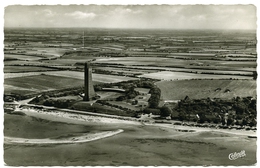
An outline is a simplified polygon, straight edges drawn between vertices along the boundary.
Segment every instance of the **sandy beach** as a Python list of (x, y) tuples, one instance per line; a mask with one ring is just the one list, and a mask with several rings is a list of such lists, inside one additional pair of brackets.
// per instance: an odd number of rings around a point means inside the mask
[(106, 123), (106, 124), (110, 123), (117, 124), (115, 123), (126, 124), (132, 124), (137, 125), (144, 124), (148, 126), (167, 127), (177, 131), (196, 132), (205, 132), (210, 131), (233, 134), (238, 135), (253, 136), (257, 136), (256, 131), (248, 130), (223, 129), (209, 128), (198, 127), (190, 126), (174, 125), (170, 124), (150, 123), (144, 123), (142, 122), (125, 120), (113, 118), (104, 117), (100, 116), (86, 115), (76, 113), (72, 113), (60, 111), (51, 110), (45, 111), (41, 110), (29, 109), (20, 109), (17, 111), (21, 111), (27, 115), (49, 120), (54, 121), (66, 122), (79, 124), (80, 123), (90, 122), (91, 123)]
[(47, 144), (71, 144), (88, 142), (101, 139), (104, 138), (106, 138), (120, 133), (124, 131), (121, 129), (118, 130), (114, 131), (107, 131), (99, 133), (89, 134), (84, 134), (81, 136), (75, 137), (71, 137), (64, 139), (51, 139), (47, 138), (43, 139), (30, 139), (20, 138), (8, 137), (4, 137), (4, 143), (9, 144), (38, 144), (42, 145)]
[(87, 112), (86, 115), (75, 113), (66, 112), (62, 111), (54, 110), (50, 110), (46, 111), (33, 109), (19, 109), (16, 111), (19, 111), (24, 113), (27, 115), (36, 117), (53, 121), (67, 122), (72, 123), (76, 123), (76, 124), (88, 122), (93, 123), (111, 123), (115, 124), (116, 123), (135, 124), (140, 124), (139, 122), (135, 121), (118, 119), (114, 118), (111, 118), (99, 116), (87, 115)]

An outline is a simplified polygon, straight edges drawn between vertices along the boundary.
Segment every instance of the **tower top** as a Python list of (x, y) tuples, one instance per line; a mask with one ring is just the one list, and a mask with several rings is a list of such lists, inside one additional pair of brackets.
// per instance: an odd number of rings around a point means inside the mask
[(85, 66), (88, 68), (90, 68), (91, 64), (90, 62), (85, 62)]

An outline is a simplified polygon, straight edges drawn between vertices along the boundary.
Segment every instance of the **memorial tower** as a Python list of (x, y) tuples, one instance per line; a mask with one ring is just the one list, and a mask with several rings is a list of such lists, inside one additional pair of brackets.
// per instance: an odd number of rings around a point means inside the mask
[(84, 92), (85, 94), (83, 99), (84, 101), (88, 101), (92, 100), (95, 96), (95, 93), (92, 81), (92, 70), (90, 62), (86, 62), (84, 66), (85, 66), (84, 79), (85, 84), (84, 82), (85, 87)]

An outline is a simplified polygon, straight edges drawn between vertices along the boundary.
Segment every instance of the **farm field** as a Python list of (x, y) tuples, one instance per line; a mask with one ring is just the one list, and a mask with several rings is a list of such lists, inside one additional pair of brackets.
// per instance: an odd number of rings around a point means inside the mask
[(137, 78), (122, 76), (108, 75), (100, 74), (93, 74), (93, 81), (105, 83), (115, 83), (123, 81), (136, 80), (140, 80)]
[(192, 65), (185, 67), (181, 66), (171, 67), (151, 66), (125, 66), (128, 68), (132, 68), (152, 70), (161, 70), (178, 71), (202, 71), (206, 70), (207, 71), (211, 71), (213, 70), (219, 72), (224, 71), (228, 71), (247, 72), (251, 72), (256, 71), (256, 67), (250, 67), (252, 68), (246, 67), (239, 67), (221, 66), (207, 66)]
[[(26, 77), (38, 75), (48, 75), (53, 76), (57, 78), (57, 76), (60, 77), (66, 77), (74, 79), (82, 80), (83, 81), (84, 77), (84, 72), (74, 71), (45, 71), (43, 72), (35, 72), (17, 73), (5, 73), (4, 76), (5, 79), (21, 77)], [(114, 83), (123, 81), (134, 80), (138, 80), (138, 78), (129, 77), (112, 75), (98, 74), (94, 74), (93, 72), (92, 77), (93, 83)], [(83, 86), (83, 82), (82, 83)]]
[(4, 73), (16, 73), (27, 72), (31, 72), (44, 71), (57, 70), (53, 68), (44, 67), (28, 66), (4, 66)]
[(209, 56), (213, 57), (217, 55), (213, 53), (170, 53), (169, 56), (195, 56), (196, 59), (196, 56)]
[(147, 78), (163, 80), (179, 80), (196, 79), (231, 79), (229, 78), (236, 79), (252, 79), (252, 77), (245, 76), (231, 75), (233, 76), (227, 75), (223, 75), (205, 74), (197, 74), (182, 72), (178, 72), (164, 71), (160, 71), (162, 72), (152, 73), (146, 74), (138, 76), (138, 77)]
[[(123, 76), (109, 75), (101, 74), (97, 74), (93, 73), (92, 75), (92, 79), (94, 82), (107, 83), (114, 83), (123, 81), (134, 80), (138, 80), (138, 78), (127, 77)], [(54, 71), (52, 72), (44, 72), (44, 74), (58, 76), (71, 77), (69, 78), (82, 79), (83, 81), (84, 77), (84, 72), (74, 71)]]
[[(176, 68), (162, 67), (158, 67), (140, 66), (131, 66), (133, 67), (127, 66), (128, 69), (133, 68), (130, 70), (137, 72), (154, 73), (154, 72), (163, 71), (175, 71), (179, 72), (196, 73), (209, 73), (216, 74), (241, 75), (245, 75), (252, 76), (253, 72), (253, 71), (257, 70), (254, 68), (247, 68), (233, 69), (229, 70), (228, 68), (210, 69), (201, 68), (201, 70), (199, 67), (191, 68)], [(104, 67), (105, 70), (110, 70), (110, 67)], [(112, 67), (111, 69), (113, 69)], [(118, 71), (120, 71), (119, 69)]]
[(69, 51), (69, 49), (61, 48), (49, 48), (51, 47), (45, 48), (38, 48), (35, 47), (30, 50), (28, 51), (25, 47), (25, 51), (30, 54), (31, 53), (39, 53), (46, 57), (50, 57), (52, 56), (59, 57), (63, 55), (66, 51)]
[(20, 90), (14, 89), (17, 87), (26, 89), (26, 90), (30, 89), (32, 91), (28, 91), (28, 93), (35, 92), (40, 92), (53, 90), (60, 89), (75, 87), (83, 86), (84, 85), (83, 81), (84, 80), (72, 78), (59, 76), (61, 77), (57, 78), (57, 76), (51, 75), (33, 75), (31, 76), (27, 76), (11, 78), (5, 79), (4, 84), (5, 85), (16, 87), (15, 88), (10, 87), (5, 89), (5, 94), (16, 93), (20, 94)]
[(115, 73), (130, 74), (137, 75), (154, 72), (157, 72), (157, 70), (153, 70), (137, 69), (128, 69), (127, 67), (123, 67), (119, 68), (118, 66), (118, 68), (114, 67), (95, 67), (92, 69), (99, 70), (107, 71)]
[(26, 60), (30, 61), (35, 60), (33, 61), (38, 60), (39, 60), (43, 58), (42, 56), (34, 55), (26, 55), (12, 54), (4, 54), (4, 59), (11, 59)]
[(183, 65), (188, 64), (186, 63), (191, 61), (177, 60), (171, 58), (153, 57), (121, 57), (119, 58), (100, 58), (95, 61), (97, 63), (115, 64), (130, 65), (154, 65), (159, 66), (176, 65)]
[(192, 99), (213, 98), (217, 98), (230, 99), (234, 97), (240, 96), (241, 97), (251, 96), (252, 97), (256, 97), (256, 81), (254, 80), (223, 80), (217, 79), (219, 80), (192, 80), (170, 81), (161, 81), (156, 83), (156, 84), (161, 90), (161, 99), (164, 100), (179, 100), (183, 99), (187, 96)]
[(161, 57), (121, 57), (119, 58), (99, 58), (95, 61), (96, 63), (115, 64), (130, 66), (130, 65), (135, 66), (141, 65), (146, 66), (152, 66), (159, 67), (157, 66), (168, 67), (173, 66), (180, 67), (184, 67), (188, 68), (194, 66), (192, 65), (197, 65), (197, 69), (199, 65), (199, 68), (204, 67), (202, 66), (207, 67), (206, 69), (210, 67), (214, 67), (221, 70), (223, 66), (224, 67), (229, 67), (230, 71), (233, 68), (239, 68), (243, 67), (248, 68), (255, 68), (256, 66), (256, 61), (230, 61), (210, 60), (189, 60), (169, 58)]
[(31, 76), (40, 75), (44, 73), (42, 72), (21, 72), (17, 73), (4, 73), (4, 78), (5, 80), (11, 78), (24, 77)]
[(77, 63), (82, 63), (82, 64), (88, 61), (90, 61), (94, 58), (85, 57), (87, 58), (75, 58), (71, 57), (73, 58), (61, 58), (49, 61), (50, 60), (42, 61), (46, 64), (53, 65), (75, 65)]
[(13, 60), (11, 61), (4, 61), (4, 65), (7, 66), (11, 66), (15, 65), (15, 66), (19, 65), (23, 66), (24, 65), (43, 65), (43, 63), (39, 61), (32, 61), (18, 60)]

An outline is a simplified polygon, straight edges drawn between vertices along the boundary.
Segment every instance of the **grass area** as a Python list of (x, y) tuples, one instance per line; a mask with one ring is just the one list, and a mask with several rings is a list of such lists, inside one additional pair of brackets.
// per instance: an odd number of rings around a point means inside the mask
[(152, 79), (167, 80), (176, 80), (193, 79), (231, 79), (229, 78), (236, 79), (252, 79), (254, 78), (249, 76), (229, 75), (224, 75), (206, 74), (197, 74), (182, 72), (177, 72), (165, 71), (161, 71), (161, 72), (145, 74), (144, 75), (140, 75), (139, 77), (152, 78)]
[(143, 102), (147, 102), (148, 104), (148, 101), (151, 96), (151, 94), (145, 94), (147, 95), (142, 96), (144, 95), (139, 95), (134, 98), (139, 101), (138, 102), (138, 103)]
[(93, 74), (93, 81), (95, 81), (105, 83), (115, 83), (125, 81), (134, 80), (138, 80), (138, 78), (129, 77), (123, 76), (110, 75), (98, 74)]
[(34, 93), (36, 93), (39, 91), (36, 89), (24, 88), (22, 87), (10, 85), (4, 84), (4, 94), (8, 94), (13, 93), (23, 95)]
[(110, 104), (115, 105), (121, 106), (121, 107), (130, 109), (135, 111), (139, 111), (141, 109), (137, 107), (135, 107), (135, 106), (122, 101), (108, 101)]
[(123, 96), (124, 94), (125, 93), (114, 92), (108, 91), (110, 92), (104, 91), (97, 91), (96, 94), (100, 96), (100, 100), (106, 100), (115, 99), (119, 97), (119, 96)]
[(177, 100), (184, 99), (186, 95), (187, 96), (188, 96), (192, 99), (198, 99), (210, 97), (211, 98), (222, 98), (226, 99), (231, 98), (238, 96), (244, 97), (249, 96), (256, 97), (256, 81), (254, 80), (182, 80), (180, 81), (161, 81), (156, 83), (156, 84), (161, 90), (161, 99), (166, 100)]
[(135, 90), (139, 92), (144, 94), (148, 94), (150, 90), (151, 89), (145, 88), (135, 88)]
[[(44, 91), (60, 89), (69, 88), (74, 87), (83, 86), (84, 84), (83, 80), (73, 78), (65, 77), (59, 77), (51, 75), (36, 75), (32, 76), (27, 76), (12, 78), (5, 79), (5, 80), (4, 84), (7, 85), (21, 88), (28, 89), (32, 90), (39, 93)], [(5, 93), (10, 93), (10, 92), (14, 93), (18, 91), (11, 89), (13, 88), (5, 88)]]
[(89, 102), (80, 101), (78, 102), (74, 104), (73, 104), (71, 108), (77, 110), (93, 112), (98, 113), (114, 115), (123, 116), (133, 116), (133, 114), (132, 113), (128, 113), (122, 110), (108, 106), (97, 103), (90, 104)]
[(32, 76), (39, 75), (43, 74), (43, 72), (22, 72), (18, 73), (4, 73), (4, 78), (7, 79), (11, 78), (24, 77)]
[(65, 99), (70, 100), (74, 100), (79, 101), (77, 100), (82, 100), (83, 98), (79, 96), (69, 95), (69, 96), (55, 97), (50, 98), (54, 100)]
[(44, 67), (27, 66), (4, 66), (4, 73), (8, 73), (23, 72), (32, 72), (43, 71), (54, 70), (56, 69)]

